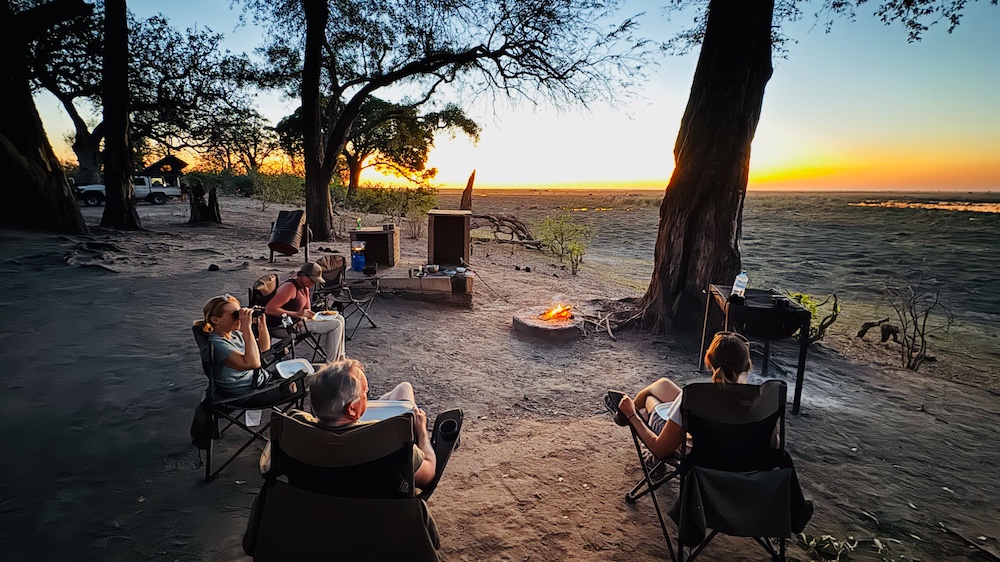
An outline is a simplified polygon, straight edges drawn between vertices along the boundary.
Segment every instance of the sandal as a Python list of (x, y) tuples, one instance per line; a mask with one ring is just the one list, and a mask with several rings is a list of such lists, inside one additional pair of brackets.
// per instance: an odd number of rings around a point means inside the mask
[(624, 415), (619, 409), (618, 407), (625, 394), (621, 392), (611, 390), (613, 391), (608, 391), (604, 397), (604, 404), (607, 410), (614, 415), (614, 420), (617, 425), (624, 427), (629, 425), (628, 419)]

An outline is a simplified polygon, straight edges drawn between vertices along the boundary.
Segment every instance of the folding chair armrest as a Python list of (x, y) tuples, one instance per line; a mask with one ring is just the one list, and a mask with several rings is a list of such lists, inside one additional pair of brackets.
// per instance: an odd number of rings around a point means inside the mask
[[(296, 382), (304, 379), (307, 374), (303, 369), (288, 379), (279, 379), (273, 380), (264, 386), (249, 392), (236, 396), (212, 401), (213, 406), (228, 406), (280, 387), (289, 383)], [(293, 393), (284, 398), (286, 402), (304, 393), (304, 388), (299, 388)]]
[(440, 413), (435, 420), (432, 435), (432, 445), (437, 460), (434, 477), (428, 485), (422, 488), (417, 497), (426, 501), (437, 487), (452, 453), (460, 441), (460, 435), (464, 416), (462, 410), (457, 408)]
[(267, 368), (281, 360), (287, 355), (290, 354), (295, 343), (295, 333), (290, 333), (289, 335), (282, 338), (276, 343), (275, 343), (267, 350), (261, 353), (261, 357), (264, 368)]

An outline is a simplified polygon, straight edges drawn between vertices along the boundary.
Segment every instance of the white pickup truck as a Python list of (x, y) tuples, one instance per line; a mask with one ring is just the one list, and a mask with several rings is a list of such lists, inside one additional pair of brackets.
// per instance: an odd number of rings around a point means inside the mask
[[(144, 200), (157, 205), (164, 204), (171, 198), (177, 198), (181, 197), (178, 178), (174, 177), (154, 176), (133, 176), (133, 181), (136, 201)], [(105, 186), (100, 184), (93, 184), (75, 187), (77, 197), (85, 206), (97, 206), (103, 204), (106, 199)]]

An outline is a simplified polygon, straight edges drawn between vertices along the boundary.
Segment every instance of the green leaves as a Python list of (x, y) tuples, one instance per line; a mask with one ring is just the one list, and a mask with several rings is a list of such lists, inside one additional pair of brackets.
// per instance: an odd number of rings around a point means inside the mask
[(563, 213), (546, 216), (537, 227), (540, 240), (548, 252), (558, 257), (561, 263), (568, 257), (570, 259), (571, 271), (575, 276), (592, 234), (592, 229), (588, 226), (577, 224), (570, 213)]
[(816, 297), (803, 293), (791, 292), (787, 295), (808, 310), (811, 314), (809, 341), (813, 343), (820, 340), (824, 337), (827, 330), (837, 319), (841, 310), (836, 293), (828, 296), (820, 303)]

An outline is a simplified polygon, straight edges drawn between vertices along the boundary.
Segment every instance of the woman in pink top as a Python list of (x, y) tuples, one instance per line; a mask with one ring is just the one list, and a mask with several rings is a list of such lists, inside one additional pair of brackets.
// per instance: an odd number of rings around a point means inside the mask
[(316, 315), (311, 309), (310, 289), (315, 285), (324, 283), (322, 267), (314, 262), (303, 264), (295, 277), (279, 285), (274, 294), (265, 307), (268, 327), (272, 329), (281, 329), (282, 316), (286, 315), (291, 319), (304, 321), (309, 331), (320, 336), (328, 361), (345, 359), (345, 323), (341, 316), (324, 316), (322, 320), (316, 320)]

